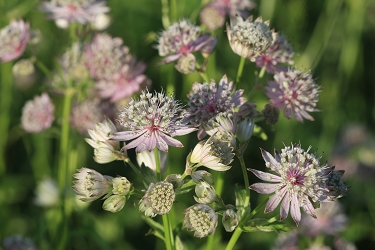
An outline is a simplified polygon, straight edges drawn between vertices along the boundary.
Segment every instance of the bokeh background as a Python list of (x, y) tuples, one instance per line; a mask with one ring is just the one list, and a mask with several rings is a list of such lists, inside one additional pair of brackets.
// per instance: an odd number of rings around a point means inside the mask
[[(256, 0), (257, 8), (251, 11), (252, 15), (271, 21), (271, 27), (285, 35), (294, 50), (296, 68), (303, 70), (311, 70), (322, 91), (318, 105), (321, 112), (313, 113), (314, 121), (298, 122), (294, 119), (288, 120), (281, 115), (278, 123), (272, 127), (262, 122), (258, 123), (268, 136), (267, 141), (257, 137), (252, 138), (246, 154), (247, 167), (263, 169), (264, 165), (258, 147), (271, 151), (299, 141), (305, 149), (310, 145), (328, 163), (346, 171), (344, 179), (351, 188), (348, 196), (339, 200), (348, 219), (346, 229), (337, 235), (352, 243), (359, 249), (367, 249), (375, 244), (375, 55), (375, 2), (371, 0), (282, 0)], [(0, 241), (11, 235), (21, 235), (29, 238), (41, 249), (55, 249), (56, 233), (54, 222), (59, 221), (59, 207), (42, 207), (35, 204), (36, 188), (39, 182), (46, 177), (56, 178), (56, 155), (58, 151), (58, 137), (53, 132), (33, 135), (21, 131), (20, 120), (23, 104), (47, 88), (45, 74), (38, 70), (28, 88), (13, 78), (9, 66), (2, 65), (0, 85), (12, 80), (12, 94), (11, 113), (8, 134), (0, 135), (6, 143), (5, 151), (0, 154), (5, 159), (6, 167), (0, 177)], [(112, 22), (106, 32), (115, 37), (121, 37), (132, 53), (148, 65), (146, 74), (152, 81), (152, 89), (159, 90), (172, 80), (176, 83), (175, 96), (184, 101), (193, 81), (203, 81), (198, 74), (182, 75), (171, 69), (173, 65), (156, 66), (160, 59), (155, 48), (155, 38), (162, 29), (160, 0), (109, 0), (107, 4), (111, 9)], [(115, 214), (102, 210), (102, 201), (96, 201), (89, 204), (80, 204), (72, 195), (73, 211), (68, 226), (68, 249), (163, 249), (163, 242), (149, 234), (149, 227), (142, 219), (137, 207), (128, 202), (123, 210)], [(11, 19), (22, 18), (30, 23), (32, 28), (40, 30), (42, 38), (35, 56), (52, 70), (56, 59), (69, 47), (68, 31), (57, 27), (53, 21), (46, 20), (45, 15), (36, 8), (41, 4), (36, 0), (3, 0), (0, 6), (2, 14), (0, 27), (4, 27)], [(225, 73), (231, 81), (235, 79), (240, 58), (230, 50), (224, 27), (213, 32), (219, 39), (218, 46), (209, 63), (207, 74), (218, 82)], [(110, 176), (121, 175), (136, 183), (141, 183), (129, 169), (119, 162), (103, 165), (96, 164), (92, 158), (92, 149), (84, 141), (85, 136), (73, 131), (72, 136), (77, 144), (76, 167), (90, 167)], [(241, 235), (236, 249), (272, 249), (279, 233), (256, 232)], [(186, 135), (182, 139), (186, 150), (170, 149), (169, 172), (180, 173), (184, 171), (186, 153), (193, 148), (197, 140)], [(186, 18), (200, 25), (199, 12), (203, 4), (200, 0), (176, 0), (178, 19)], [(225, 184), (223, 199), (233, 203), (233, 188), (235, 184), (244, 185), (238, 162), (235, 161), (231, 170), (225, 173)], [(249, 60), (245, 65), (240, 87), (248, 91), (254, 85), (255, 72), (260, 71)], [(186, 195), (179, 200), (174, 209), (175, 224), (182, 220), (182, 211), (194, 202), (192, 196)], [(187, 249), (203, 249), (206, 241), (193, 238), (191, 233), (183, 232), (181, 238)], [(252, 98), (260, 111), (268, 101), (263, 91), (258, 90)], [(231, 234), (221, 230), (222, 240), (216, 244), (216, 250), (223, 249)], [(252, 192), (251, 202), (255, 204), (263, 198)], [(251, 176), (250, 183), (257, 180)], [(57, 107), (61, 100), (56, 98)], [(294, 222), (287, 220), (292, 227)], [(273, 76), (266, 75), (264, 80)], [(30, 50), (23, 57), (30, 55)]]

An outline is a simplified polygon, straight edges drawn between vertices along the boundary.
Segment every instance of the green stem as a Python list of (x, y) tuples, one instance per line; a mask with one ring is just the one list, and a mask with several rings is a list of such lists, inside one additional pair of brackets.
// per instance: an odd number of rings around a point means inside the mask
[[(241, 166), (242, 172), (244, 179), (245, 189), (247, 193), (246, 194), (245, 203), (248, 207), (250, 204), (250, 197), (249, 180), (247, 172), (248, 172), (242, 155), (237, 158), (239, 159)], [(248, 211), (248, 209), (246, 206), (246, 211)]]
[(165, 241), (166, 249), (168, 250), (172, 250), (174, 249), (174, 245), (172, 239), (173, 241), (173, 234), (172, 232), (168, 214), (163, 214), (165, 215), (162, 215), (164, 230), (165, 237)]
[(156, 166), (156, 172), (159, 182), (161, 179), (161, 171), (160, 164), (159, 155), (158, 148), (155, 147), (154, 150), (154, 154)]
[(170, 26), (169, 11), (169, 7), (168, 0), (161, 0), (161, 4), (162, 20), (163, 28), (166, 29)]
[(258, 76), (260, 80), (262, 77), (263, 77), (266, 70), (266, 69), (265, 65), (264, 67), (262, 67), (260, 72)]
[(0, 176), (6, 172), (5, 150), (8, 136), (8, 130), (10, 122), (10, 112), (12, 100), (12, 80), (13, 82), (12, 75), (12, 64), (13, 63), (10, 62), (1, 64), (1, 71), (0, 94), (0, 136)]
[(143, 178), (141, 173), (139, 169), (132, 163), (128, 157), (124, 157), (124, 162), (128, 164), (138, 176), (139, 177), (142, 179)]
[(170, 18), (172, 22), (178, 21), (177, 20), (177, 5), (176, 0), (170, 0), (170, 7), (171, 11), (170, 16), (172, 18)]
[(243, 231), (242, 230), (240, 227), (237, 227), (232, 235), (232, 236), (225, 249), (225, 250), (229, 250), (233, 249), (236, 243)]
[(36, 65), (43, 73), (45, 75), (50, 79), (48, 80), (53, 80), (54, 76), (53, 75), (50, 71), (40, 60), (36, 60), (35, 65), (36, 63)]
[(242, 57), (241, 57), (237, 73), (236, 82), (236, 89), (238, 86), (239, 82), (242, 75), (243, 70), (246, 58)]

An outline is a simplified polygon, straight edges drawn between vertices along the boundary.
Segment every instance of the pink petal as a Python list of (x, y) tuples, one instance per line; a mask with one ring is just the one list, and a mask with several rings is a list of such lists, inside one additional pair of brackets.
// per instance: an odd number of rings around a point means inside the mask
[[(142, 136), (141, 136), (127, 144), (122, 148), (126, 150), (133, 148), (137, 147), (137, 149), (140, 144), (145, 144), (146, 137)], [(139, 152), (141, 152), (140, 150)]]
[(158, 139), (157, 132), (152, 132), (151, 134), (149, 133), (150, 136), (149, 136), (146, 141), (145, 139), (146, 145), (146, 149), (151, 152), (156, 146), (157, 148), (158, 141), (159, 137)]
[(278, 189), (279, 185), (279, 184), (261, 183), (254, 183), (256, 184), (252, 184), (249, 188), (259, 193), (264, 194), (269, 194), (274, 192)]
[(264, 213), (268, 213), (273, 211), (279, 204), (281, 200), (285, 195), (287, 189), (284, 187), (281, 191), (280, 193), (277, 193), (271, 197), (270, 198), (267, 203), (265, 209)]
[(161, 135), (164, 135), (161, 133), (155, 133), (156, 139), (157, 137), (156, 142), (157, 148), (162, 151), (167, 152), (168, 152), (168, 145), (166, 141), (165, 143), (165, 141)]
[(305, 200), (305, 204), (303, 206), (303, 210), (308, 214), (315, 218), (317, 218), (315, 213), (315, 209), (313, 205), (308, 198)]
[(289, 212), (291, 200), (289, 191), (285, 196), (280, 207), (280, 219), (281, 221), (285, 219), (286, 218), (287, 218)]
[(178, 147), (183, 147), (183, 144), (179, 141), (163, 133), (159, 133), (159, 135), (169, 146)]
[(265, 181), (274, 182), (281, 182), (282, 178), (273, 174), (253, 169), (249, 169), (251, 168), (247, 169), (250, 171), (256, 176), (260, 179)]
[(261, 148), (261, 153), (263, 158), (265, 162), (269, 162), (271, 165), (276, 166), (278, 165), (278, 163), (272, 155), (268, 152)]
[(295, 222), (296, 222), (297, 226), (298, 226), (301, 219), (301, 213), (299, 204), (298, 199), (296, 194), (292, 194), (291, 208), (290, 211), (292, 217)]
[(111, 140), (126, 141), (131, 140), (141, 135), (147, 131), (145, 130), (139, 130), (137, 131), (124, 131), (115, 133), (113, 137), (111, 137)]

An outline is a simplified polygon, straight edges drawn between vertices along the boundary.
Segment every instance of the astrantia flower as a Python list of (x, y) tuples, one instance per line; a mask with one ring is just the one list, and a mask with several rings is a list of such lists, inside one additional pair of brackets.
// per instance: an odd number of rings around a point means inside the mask
[(155, 184), (151, 183), (146, 193), (139, 203), (139, 211), (144, 212), (146, 216), (154, 217), (157, 215), (162, 215), (168, 213), (172, 207), (173, 203), (175, 199), (175, 194), (173, 184), (165, 181), (162, 181)]
[(202, 84), (197, 82), (193, 84), (191, 92), (188, 95), (189, 101), (188, 105), (186, 118), (184, 120), (196, 126), (199, 126), (198, 139), (203, 139), (206, 134), (204, 130), (204, 124), (208, 122), (211, 118), (215, 117), (219, 113), (228, 111), (240, 106), (245, 102), (245, 98), (241, 97), (243, 90), (241, 89), (236, 91), (232, 93), (233, 89), (233, 82), (228, 82), (227, 76), (225, 74), (220, 81), (218, 86), (212, 78), (210, 84), (206, 83)]
[(252, 15), (244, 21), (243, 18), (237, 15), (236, 18), (231, 19), (230, 25), (227, 24), (227, 33), (229, 42), (233, 52), (239, 55), (252, 61), (255, 61), (255, 58), (259, 56), (267, 50), (272, 44), (274, 39), (275, 33), (269, 29), (269, 21), (263, 22), (261, 17), (258, 17), (254, 22)]
[(311, 202), (322, 202), (331, 201), (342, 196), (349, 189), (342, 181), (340, 187), (333, 190), (330, 181), (333, 176), (337, 176), (333, 167), (329, 167), (326, 163), (321, 165), (319, 161), (321, 157), (317, 157), (313, 154), (308, 153), (311, 147), (305, 152), (298, 144), (291, 147), (285, 147), (280, 153), (275, 150), (275, 157), (261, 148), (263, 158), (266, 163), (266, 167), (270, 169), (278, 175), (267, 173), (253, 169), (248, 169), (262, 180), (275, 183), (255, 183), (249, 187), (259, 193), (266, 194), (275, 193), (268, 201), (265, 208), (265, 213), (275, 210), (281, 201), (280, 212), (280, 220), (284, 220), (288, 216), (289, 210), (294, 221), (298, 225), (301, 219), (300, 206), (308, 214), (316, 218), (314, 206)]
[(122, 99), (129, 97), (140, 90), (142, 84), (149, 84), (149, 80), (143, 73), (147, 66), (141, 62), (137, 62), (136, 58), (129, 53), (129, 48), (123, 45), (122, 39), (118, 38), (113, 38), (105, 34), (97, 34), (91, 44), (86, 46), (84, 54), (85, 60), (90, 72), (91, 77), (96, 80), (96, 88), (98, 89), (100, 98), (108, 99), (112, 102), (116, 102)]
[(78, 180), (73, 181), (74, 184), (73, 189), (77, 195), (82, 196), (81, 200), (86, 202), (90, 202), (100, 198), (108, 192), (109, 192), (111, 188), (110, 181), (112, 177), (102, 175), (96, 171), (92, 169), (87, 168), (83, 168), (76, 170), (79, 172), (72, 176)]
[(218, 222), (218, 217), (215, 211), (207, 205), (203, 204), (195, 204), (184, 211), (185, 216), (184, 220), (183, 225), (188, 231), (193, 231), (195, 237), (203, 238), (213, 234), (215, 232)]
[(201, 141), (196, 145), (191, 154), (189, 159), (190, 163), (196, 163), (202, 166), (212, 169), (216, 171), (225, 171), (231, 168), (229, 165), (233, 160), (234, 155), (233, 150), (234, 150), (231, 144), (231, 138), (229, 135), (226, 139), (222, 136), (215, 134), (208, 139)]
[(56, 181), (50, 178), (46, 178), (42, 180), (41, 180), (38, 184), (35, 192), (36, 196), (34, 201), (36, 205), (44, 207), (49, 207), (58, 204), (59, 198), (59, 190)]
[(70, 119), (72, 127), (76, 129), (81, 133), (83, 134), (87, 134), (87, 130), (95, 128), (95, 124), (96, 124), (104, 120), (104, 116), (98, 102), (91, 100), (86, 100), (81, 103), (75, 105), (72, 109)]
[(248, 16), (245, 10), (249, 10), (253, 9), (256, 5), (252, 0), (215, 0), (203, 7), (200, 14), (200, 19), (203, 24), (210, 30), (214, 30), (224, 25), (225, 19), (226, 14), (231, 18), (234, 18), (236, 14), (240, 13), (242, 17)]
[(74, 22), (84, 24), (88, 23), (93, 21), (95, 16), (101, 14), (109, 12), (109, 8), (105, 6), (105, 1), (89, 0), (52, 0), (49, 2), (43, 2), (41, 8), (39, 9), (48, 14), (50, 19), (59, 20), (64, 20), (70, 23)]
[(287, 66), (279, 64), (283, 64), (291, 65), (295, 62), (292, 59), (294, 53), (291, 47), (284, 36), (278, 33), (275, 40), (268, 50), (263, 53), (263, 54), (256, 58), (256, 65), (261, 68), (265, 66), (267, 73), (274, 74), (280, 71), (287, 71)]
[(182, 143), (171, 137), (184, 135), (195, 131), (196, 129), (181, 122), (182, 117), (181, 113), (182, 109), (179, 103), (171, 96), (167, 96), (162, 93), (156, 93), (153, 95), (147, 91), (143, 91), (139, 100), (132, 99), (129, 104), (124, 107), (120, 113), (118, 121), (125, 129), (124, 131), (116, 133), (114, 137), (112, 137), (113, 140), (124, 141), (135, 139), (121, 149), (126, 150), (133, 148), (136, 148), (136, 153), (139, 153), (145, 150), (151, 151), (156, 147), (160, 150), (167, 152), (168, 150), (168, 146), (183, 147)]
[(29, 24), (24, 22), (23, 20), (13, 21), (7, 26), (0, 30), (0, 62), (8, 62), (16, 59), (21, 56), (25, 49), (30, 39), (30, 31)]
[(96, 85), (99, 92), (99, 96), (104, 99), (108, 99), (112, 102), (116, 102), (122, 99), (130, 97), (137, 92), (141, 90), (142, 84), (149, 85), (150, 81), (143, 73), (146, 69), (146, 65), (141, 62), (137, 62), (135, 57), (133, 57), (125, 64), (124, 64), (120, 70), (112, 75), (111, 77), (99, 80)]
[(43, 93), (41, 96), (37, 96), (32, 100), (28, 101), (23, 108), (21, 120), (22, 127), (29, 133), (37, 133), (47, 129), (50, 127), (54, 119), (54, 106), (51, 100), (47, 94)]
[(188, 20), (183, 20), (173, 24), (166, 30), (161, 33), (158, 40), (158, 44), (156, 47), (158, 50), (160, 56), (165, 57), (161, 64), (173, 62), (182, 58), (188, 59), (188, 61), (179, 61), (177, 68), (180, 72), (185, 73), (190, 73), (187, 69), (195, 68), (195, 62), (192, 58), (196, 59), (192, 53), (199, 51), (203, 53), (211, 53), (216, 45), (216, 38), (208, 34), (203, 34), (203, 32), (198, 26), (192, 25)]
[(118, 141), (110, 140), (111, 137), (117, 130), (114, 124), (107, 118), (103, 123), (97, 123), (94, 130), (90, 130), (89, 128), (88, 132), (91, 138), (87, 138), (85, 139), (87, 143), (94, 148), (94, 160), (99, 163), (107, 163), (119, 159), (118, 151), (120, 147)]
[(300, 122), (303, 122), (303, 119), (313, 120), (315, 119), (306, 112), (316, 112), (320, 111), (316, 107), (320, 91), (319, 87), (312, 78), (312, 76), (309, 72), (303, 73), (297, 70), (290, 70), (286, 72), (280, 72), (274, 75), (274, 81), (269, 81), (269, 86), (266, 87), (266, 94), (270, 99), (271, 103), (280, 110), (284, 109), (284, 116), (290, 119), (292, 115)]

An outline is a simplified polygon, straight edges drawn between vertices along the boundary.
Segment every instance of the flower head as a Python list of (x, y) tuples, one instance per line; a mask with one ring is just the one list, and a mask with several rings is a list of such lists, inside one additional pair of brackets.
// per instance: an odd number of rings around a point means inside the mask
[(189, 161), (194, 164), (194, 163), (198, 163), (201, 165), (216, 171), (226, 171), (232, 167), (228, 165), (233, 161), (234, 154), (233, 152), (233, 148), (231, 145), (231, 136), (225, 138), (216, 134), (208, 139), (201, 141), (196, 145), (191, 154)]
[(107, 117), (103, 123), (98, 123), (95, 125), (95, 129), (89, 129), (88, 132), (91, 138), (87, 138), (85, 139), (87, 143), (94, 148), (94, 158), (96, 162), (101, 163), (107, 163), (118, 159), (119, 155), (115, 153), (119, 150), (119, 141), (109, 140), (112, 136), (117, 130), (114, 124)]
[(101, 14), (109, 12), (109, 8), (105, 6), (105, 1), (89, 0), (52, 0), (49, 2), (43, 2), (40, 10), (49, 14), (50, 19), (67, 21), (69, 23), (78, 23), (85, 24), (93, 21), (95, 16)]
[(279, 65), (281, 63), (290, 65), (294, 64), (292, 57), (294, 56), (294, 52), (284, 36), (278, 33), (277, 34), (275, 40), (273, 43), (263, 54), (256, 58), (256, 65), (261, 68), (265, 66), (267, 73), (274, 74), (278, 72), (287, 70), (287, 66)]
[(195, 204), (184, 211), (185, 216), (184, 220), (183, 225), (188, 231), (193, 231), (195, 237), (203, 238), (213, 234), (215, 232), (218, 222), (218, 217), (215, 211), (207, 205), (203, 204)]
[(213, 186), (206, 182), (202, 181), (202, 182), (197, 183), (195, 187), (195, 192), (197, 196), (194, 196), (195, 201), (199, 203), (208, 204), (218, 201), (219, 198)]
[(224, 25), (225, 19), (226, 14), (231, 18), (234, 18), (237, 13), (240, 13), (241, 16), (249, 16), (245, 10), (249, 10), (253, 9), (256, 5), (252, 0), (215, 0), (203, 7), (200, 14), (200, 19), (203, 24), (210, 30), (214, 30)]
[(342, 196), (347, 191), (348, 187), (343, 183), (340, 184), (340, 188), (333, 190), (330, 181), (337, 171), (333, 171), (334, 167), (329, 167), (325, 164), (321, 165), (319, 161), (320, 157), (317, 157), (313, 154), (308, 153), (311, 147), (306, 151), (301, 148), (300, 145), (294, 145), (291, 147), (285, 147), (280, 153), (275, 150), (275, 157), (261, 148), (263, 158), (266, 163), (266, 167), (270, 169), (278, 175), (267, 173), (253, 169), (248, 169), (252, 172), (259, 178), (272, 183), (255, 183), (249, 187), (259, 193), (266, 194), (275, 193), (268, 201), (265, 208), (265, 214), (274, 210), (281, 201), (280, 212), (280, 220), (284, 220), (288, 216), (289, 210), (294, 221), (298, 225), (301, 219), (300, 206), (308, 214), (316, 218), (315, 211), (312, 202), (320, 202), (331, 201)]
[(154, 217), (159, 214), (160, 215), (166, 214), (171, 210), (173, 203), (175, 199), (175, 194), (173, 184), (165, 181), (155, 183), (151, 183), (146, 193), (139, 203), (139, 211), (144, 212), (146, 216)]
[(32, 133), (38, 133), (49, 128), (54, 120), (54, 106), (51, 100), (47, 94), (43, 93), (41, 96), (37, 96), (32, 100), (28, 101), (23, 108), (21, 122), (22, 126), (27, 132)]
[(223, 213), (222, 222), (224, 227), (227, 232), (232, 232), (237, 226), (239, 222), (239, 219), (237, 213), (232, 209), (228, 209)]
[(115, 213), (121, 210), (124, 206), (128, 197), (122, 195), (118, 195), (114, 194), (116, 195), (112, 195), (105, 200), (102, 207), (103, 207), (103, 209), (110, 212)]
[(57, 184), (53, 179), (49, 178), (44, 178), (46, 179), (41, 180), (38, 184), (35, 192), (36, 196), (34, 201), (36, 205), (44, 207), (49, 207), (58, 204), (59, 198), (59, 190)]
[(306, 112), (315, 112), (319, 111), (316, 107), (318, 100), (320, 89), (319, 87), (312, 78), (312, 76), (309, 72), (303, 73), (297, 70), (290, 70), (286, 72), (280, 72), (274, 75), (274, 81), (269, 81), (269, 85), (266, 89), (266, 94), (270, 99), (271, 103), (280, 110), (284, 109), (284, 114), (289, 120), (293, 114), (299, 122), (303, 122), (303, 119), (313, 120), (315, 119)]
[(227, 76), (225, 74), (217, 85), (213, 79), (210, 84), (206, 83), (202, 84), (197, 82), (193, 84), (192, 90), (188, 95), (189, 100), (186, 117), (184, 120), (196, 126), (199, 126), (198, 139), (203, 139), (206, 134), (204, 126), (211, 118), (215, 117), (219, 113), (228, 111), (240, 106), (245, 102), (245, 98), (241, 97), (243, 90), (236, 90), (233, 94), (233, 82), (228, 82)]
[(151, 151), (156, 147), (160, 150), (167, 152), (168, 150), (168, 146), (183, 147), (182, 143), (171, 137), (175, 136), (184, 135), (195, 131), (196, 129), (188, 126), (181, 121), (182, 115), (180, 114), (182, 109), (179, 103), (171, 96), (167, 96), (162, 93), (156, 93), (153, 95), (147, 91), (143, 91), (139, 100), (132, 99), (129, 104), (124, 107), (119, 115), (118, 122), (127, 130), (120, 132), (114, 134), (113, 140), (122, 141), (134, 140), (123, 147), (123, 150), (127, 150), (131, 148), (136, 148), (136, 153), (139, 153), (145, 150)]
[(269, 29), (269, 21), (263, 22), (261, 17), (258, 17), (254, 22), (252, 15), (244, 21), (243, 18), (237, 15), (236, 18), (231, 19), (230, 25), (227, 24), (227, 33), (229, 42), (233, 52), (239, 55), (252, 61), (255, 61), (255, 58), (259, 56), (267, 50), (271, 45), (274, 39), (275, 33)]
[(90, 202), (98, 199), (110, 191), (111, 187), (109, 180), (113, 177), (106, 177), (94, 170), (86, 168), (78, 169), (78, 173), (77, 173), (72, 176), (78, 180), (73, 181), (74, 185), (72, 187), (76, 194), (82, 196), (81, 200), (86, 202)]
[(216, 44), (216, 38), (208, 34), (203, 34), (202, 30), (199, 27), (192, 24), (188, 20), (183, 20), (173, 24), (166, 30), (161, 33), (158, 40), (158, 44), (156, 47), (158, 50), (160, 56), (165, 57), (162, 64), (169, 63), (174, 61), (179, 60), (179, 62), (176, 68), (178, 70), (182, 73), (190, 73), (192, 68), (196, 69), (195, 68), (195, 58), (192, 53), (199, 51), (203, 53), (212, 52), (213, 48)]
[(86, 100), (81, 103), (77, 104), (72, 108), (71, 115), (70, 119), (72, 127), (73, 127), (79, 131), (80, 133), (85, 134), (87, 133), (88, 129), (92, 129), (95, 128), (95, 125), (103, 120), (103, 113), (100, 107), (98, 102), (90, 100)]
[(20, 57), (24, 51), (30, 39), (30, 28), (28, 23), (26, 23), (22, 20), (14, 20), (7, 26), (0, 30), (0, 62), (7, 62), (11, 61)]

